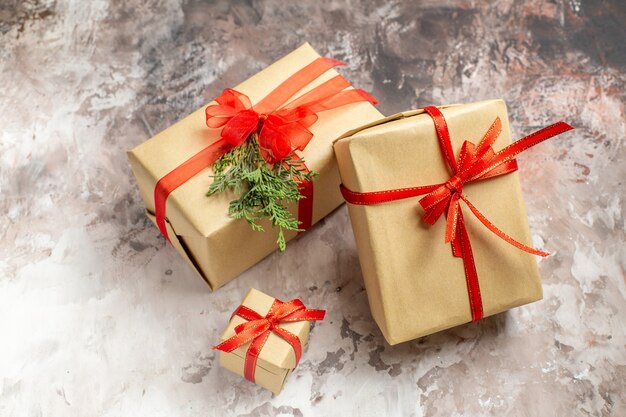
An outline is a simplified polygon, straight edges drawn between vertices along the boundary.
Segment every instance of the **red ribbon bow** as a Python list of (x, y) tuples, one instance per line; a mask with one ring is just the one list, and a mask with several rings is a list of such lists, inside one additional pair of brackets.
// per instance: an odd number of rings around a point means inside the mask
[[(206, 123), (209, 128), (222, 128), (220, 139), (205, 148), (160, 179), (155, 186), (154, 197), (156, 223), (162, 234), (169, 240), (166, 224), (166, 201), (170, 193), (209, 166), (220, 157), (235, 147), (239, 146), (253, 133), (258, 133), (258, 141), (263, 157), (267, 163), (273, 164), (285, 158), (294, 150), (302, 151), (314, 135), (308, 130), (318, 119), (317, 113), (354, 103), (367, 101), (377, 105), (377, 101), (370, 95), (361, 89), (347, 89), (351, 85), (339, 74), (289, 102), (288, 100), (306, 87), (329, 69), (345, 64), (337, 60), (320, 57), (289, 77), (254, 106), (247, 96), (233, 89), (225, 89), (216, 100), (217, 104), (208, 105), (206, 109)], [(298, 205), (298, 219), (303, 230), (309, 228), (312, 222), (313, 192), (313, 183), (306, 181), (302, 181), (299, 193), (303, 196)]]
[[(274, 98), (271, 94), (254, 106), (246, 95), (232, 89), (227, 89), (215, 100), (218, 104), (206, 106), (206, 125), (211, 128), (223, 128), (220, 138), (232, 147), (240, 146), (252, 133), (257, 132), (259, 145), (264, 158), (270, 165), (284, 159), (294, 150), (303, 150), (314, 135), (307, 129), (319, 119), (316, 113), (358, 101), (377, 102), (366, 91), (354, 89), (344, 90), (351, 85), (342, 77), (338, 75), (300, 97), (281, 107), (281, 99), (290, 97), (286, 91), (287, 87), (283, 87), (280, 98)], [(328, 58), (321, 58), (315, 65), (324, 70), (344, 64), (339, 61)], [(292, 94), (298, 91), (294, 85)]]
[(294, 334), (279, 326), (279, 323), (318, 320), (324, 320), (325, 310), (315, 310), (307, 309), (301, 301), (297, 299), (285, 303), (277, 299), (273, 303), (268, 313), (264, 316), (245, 306), (241, 305), (237, 308), (231, 317), (237, 315), (249, 321), (235, 326), (235, 335), (212, 348), (226, 352), (230, 352), (250, 342), (246, 355), (244, 369), (244, 377), (253, 382), (255, 381), (255, 372), (257, 359), (271, 332), (273, 332), (290, 344), (294, 351), (297, 366), (301, 357), (302, 349), (299, 338)]
[(445, 242), (451, 244), (453, 255), (463, 259), (471, 311), (473, 321), (480, 320), (483, 316), (483, 309), (479, 283), (470, 242), (460, 204), (461, 199), (484, 226), (505, 241), (520, 249), (535, 255), (544, 256), (549, 254), (525, 245), (509, 236), (489, 221), (463, 194), (463, 186), (468, 183), (480, 181), (512, 172), (518, 169), (515, 158), (518, 154), (543, 141), (572, 129), (567, 123), (559, 122), (535, 132), (496, 152), (492, 146), (501, 133), (502, 125), (498, 116), (478, 144), (467, 141), (463, 143), (457, 160), (455, 160), (446, 120), (440, 110), (432, 105), (423, 109), (433, 119), (441, 151), (451, 171), (452, 177), (444, 183), (384, 191), (359, 193), (349, 190), (342, 185), (341, 190), (345, 200), (349, 203), (367, 205), (376, 204), (424, 195), (419, 201), (425, 212), (422, 218), (428, 224), (433, 225), (445, 212), (446, 218)]

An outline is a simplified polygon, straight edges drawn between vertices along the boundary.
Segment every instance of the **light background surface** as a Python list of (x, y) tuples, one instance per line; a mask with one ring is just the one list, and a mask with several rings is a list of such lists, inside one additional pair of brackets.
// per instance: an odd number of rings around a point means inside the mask
[[(387, 416), (626, 416), (626, 256), (623, 205), (625, 190), (626, 7), (622, 1), (435, 1), (206, 2), (173, 0), (69, 1), (1, 0), (0, 15), (0, 415), (5, 416)], [(538, 146), (518, 158), (534, 243), (554, 255), (539, 262), (546, 296), (541, 302), (391, 348), (371, 320), (346, 207), (342, 207), (313, 229), (290, 244), (286, 253), (272, 255), (212, 295), (147, 220), (124, 153), (128, 150), (306, 41), (325, 54), (349, 62), (343, 73), (359, 87), (372, 91), (386, 114), (421, 106), (501, 97), (507, 101), (515, 138), (561, 118), (578, 127), (574, 133)], [(313, 328), (310, 347), (282, 394), (275, 396), (217, 367), (214, 345), (230, 314), (251, 286), (284, 299), (300, 296), (312, 307), (326, 307), (329, 316)]]

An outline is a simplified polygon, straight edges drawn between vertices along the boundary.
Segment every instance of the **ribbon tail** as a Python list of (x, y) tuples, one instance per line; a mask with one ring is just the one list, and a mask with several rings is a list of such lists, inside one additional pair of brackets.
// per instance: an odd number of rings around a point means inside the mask
[(462, 196), (463, 201), (465, 202), (472, 212), (478, 219), (482, 224), (499, 237), (510, 244), (517, 248), (529, 253), (540, 256), (545, 257), (549, 255), (549, 253), (535, 249), (526, 245), (525, 245), (511, 237), (504, 232), (498, 228), (485, 217), (468, 199)]
[(165, 238), (169, 240), (166, 224), (166, 201), (169, 195), (180, 186), (209, 166), (230, 149), (224, 140), (220, 139), (202, 150), (168, 173), (157, 182), (154, 191), (154, 202), (156, 222), (159, 229)]
[(449, 205), (448, 210), (446, 221), (445, 243), (450, 243), (456, 240), (457, 228), (458, 224), (460, 207), (459, 202), (459, 193), (454, 193), (451, 198)]
[(495, 156), (486, 164), (472, 167), (466, 175), (467, 178), (481, 178), (490, 171), (505, 163), (514, 159), (517, 155), (534, 146), (548, 139), (573, 129), (573, 127), (566, 123), (561, 121), (539, 130), (523, 138), (518, 140), (501, 150), (497, 152)]
[[(439, 218), (449, 207), (449, 200), (441, 199), (436, 203), (425, 208), (425, 212), (422, 218), (424, 222), (430, 225), (434, 225)], [(421, 205), (424, 199), (420, 200)]]
[(512, 159), (525, 150), (553, 137), (573, 129), (573, 126), (561, 121), (548, 126), (520, 139), (498, 152), (497, 156), (504, 157), (504, 161)]
[(481, 320), (484, 316), (484, 314), (479, 282), (472, 250), (469, 238), (461, 210), (459, 210), (459, 222), (457, 232), (460, 238), (460, 243), (461, 255), (464, 266), (467, 289), (469, 297), (470, 308), (472, 317), (472, 321), (476, 321)]
[[(451, 242), (452, 252), (453, 256), (458, 257), (462, 257), (462, 249), (460, 240), (457, 234), (457, 237)], [(458, 227), (457, 225), (457, 229), (458, 231)]]

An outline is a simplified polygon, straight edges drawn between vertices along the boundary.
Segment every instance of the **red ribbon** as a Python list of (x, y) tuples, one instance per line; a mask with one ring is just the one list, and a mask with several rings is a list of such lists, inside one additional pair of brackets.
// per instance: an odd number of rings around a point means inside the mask
[[(305, 148), (313, 136), (309, 129), (318, 119), (317, 113), (354, 103), (367, 101), (376, 104), (377, 100), (361, 89), (345, 89), (351, 86), (346, 79), (338, 75), (316, 87), (294, 100), (286, 102), (293, 96), (331, 68), (345, 64), (336, 60), (320, 57), (288, 78), (255, 105), (251, 105), (251, 100), (245, 95), (233, 89), (226, 89), (215, 100), (217, 104), (208, 105), (206, 109), (206, 123), (209, 128), (222, 128), (220, 138), (187, 160), (160, 179), (155, 186), (154, 197), (156, 223), (162, 234), (169, 240), (166, 224), (166, 201), (170, 193), (212, 164), (220, 157), (235, 147), (240, 146), (252, 133), (257, 133), (259, 146), (263, 157), (267, 163), (273, 164), (285, 158), (294, 150), (301, 151)], [(312, 220), (313, 183), (302, 180), (299, 193), (303, 196), (298, 205), (298, 219), (302, 229), (310, 228)]]
[(463, 260), (472, 317), (472, 321), (483, 319), (483, 309), (479, 283), (470, 242), (461, 208), (460, 201), (464, 202), (481, 223), (503, 240), (524, 251), (541, 256), (547, 256), (548, 254), (525, 245), (512, 238), (489, 221), (467, 198), (462, 191), (465, 184), (480, 181), (512, 172), (518, 169), (515, 157), (527, 149), (543, 141), (572, 129), (567, 123), (559, 122), (535, 132), (515, 142), (496, 153), (492, 146), (503, 129), (498, 116), (477, 145), (468, 141), (464, 141), (457, 160), (455, 160), (446, 120), (440, 110), (432, 105), (423, 109), (433, 120), (441, 151), (451, 171), (452, 177), (444, 183), (376, 192), (354, 192), (341, 185), (341, 191), (345, 200), (352, 204), (368, 205), (377, 204), (424, 195), (419, 201), (425, 212), (422, 218), (426, 223), (432, 225), (445, 213), (446, 217), (445, 243), (451, 243), (453, 255)]
[(246, 344), (251, 342), (246, 352), (244, 371), (244, 377), (253, 382), (255, 381), (255, 372), (257, 359), (271, 332), (273, 332), (290, 344), (294, 351), (297, 366), (301, 357), (302, 347), (298, 336), (279, 326), (279, 323), (318, 320), (324, 320), (325, 310), (315, 310), (307, 309), (301, 301), (297, 299), (285, 303), (277, 299), (273, 303), (268, 313), (264, 316), (245, 306), (241, 305), (237, 308), (231, 317), (237, 315), (249, 321), (235, 326), (235, 335), (212, 348), (226, 352), (230, 352)]

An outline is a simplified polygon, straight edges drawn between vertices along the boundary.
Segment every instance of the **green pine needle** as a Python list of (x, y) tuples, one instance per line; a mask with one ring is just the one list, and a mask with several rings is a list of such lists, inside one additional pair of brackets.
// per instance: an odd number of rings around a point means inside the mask
[(299, 222), (288, 209), (289, 204), (296, 202), (302, 198), (299, 192), (299, 182), (304, 180), (309, 181), (318, 174), (307, 170), (303, 166), (303, 160), (299, 158), (293, 158), (293, 154), (273, 165), (267, 164), (261, 155), (256, 134), (252, 134), (242, 145), (231, 150), (214, 162), (214, 180), (207, 193), (208, 196), (230, 189), (241, 197), (230, 202), (229, 209), (229, 215), (236, 219), (244, 219), (254, 231), (265, 231), (258, 221), (268, 218), (273, 226), (279, 229), (277, 244), (280, 250), (284, 251), (286, 247), (284, 230), (300, 231)]

